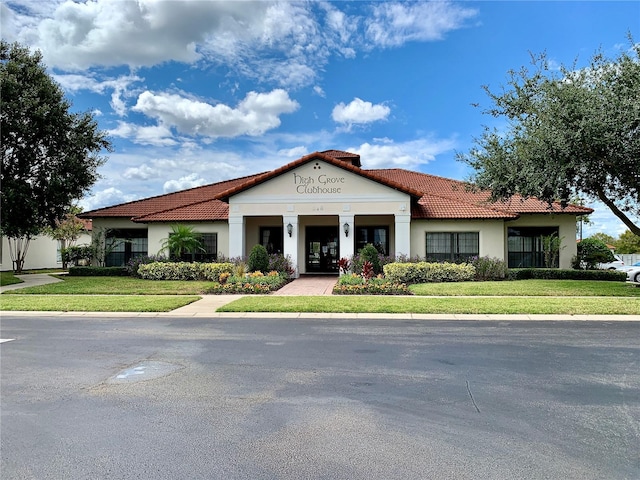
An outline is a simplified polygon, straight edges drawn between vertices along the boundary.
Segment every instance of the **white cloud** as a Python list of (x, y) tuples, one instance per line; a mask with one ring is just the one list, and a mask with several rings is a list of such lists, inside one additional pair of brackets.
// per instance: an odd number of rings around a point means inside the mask
[(191, 188), (203, 185), (208, 182), (202, 178), (198, 177), (197, 173), (193, 173), (186, 176), (184, 176), (176, 180), (170, 180), (165, 182), (163, 186), (164, 193), (167, 193)]
[(114, 129), (109, 130), (107, 134), (114, 136), (128, 139), (134, 143), (143, 145), (166, 146), (170, 146), (177, 145), (178, 142), (174, 139), (171, 131), (168, 127), (163, 125), (145, 126), (124, 122), (118, 122), (118, 127)]
[(347, 151), (360, 154), (364, 168), (396, 168), (417, 169), (421, 166), (435, 160), (436, 156), (443, 153), (452, 151), (455, 147), (456, 143), (453, 139), (440, 139), (427, 138), (406, 142), (396, 143), (388, 139), (381, 139), (375, 144), (364, 143), (357, 147), (348, 148)]
[(88, 211), (108, 205), (113, 205), (132, 201), (137, 199), (136, 195), (128, 194), (124, 194), (122, 190), (114, 187), (110, 187), (96, 192), (91, 195), (85, 197), (79, 201), (79, 205), (84, 211)]
[(243, 100), (235, 108), (222, 104), (212, 105), (208, 103), (168, 93), (156, 94), (146, 91), (142, 93), (133, 109), (159, 121), (164, 125), (170, 127), (175, 127), (177, 131), (189, 135), (199, 135), (212, 138), (225, 137), (235, 137), (243, 135), (258, 136), (280, 125), (280, 115), (298, 110), (299, 104), (290, 98), (287, 92), (279, 88), (268, 93), (249, 92)]
[(282, 149), (277, 152), (279, 156), (296, 159), (301, 157), (309, 153), (308, 149), (304, 146), (300, 146), (287, 149)]
[(319, 96), (325, 98), (326, 96), (325, 92), (324, 91), (320, 86), (317, 85), (313, 87), (313, 89), (314, 93)]
[[(127, 65), (134, 69), (159, 65), (171, 61), (192, 64), (204, 62), (237, 72), (248, 78), (277, 85), (298, 87), (312, 85), (333, 54), (352, 59), (359, 51), (399, 46), (406, 42), (438, 40), (447, 32), (464, 27), (465, 21), (476, 15), (476, 11), (448, 1), (405, 3), (363, 3), (357, 8), (350, 8), (345, 4), (324, 2), (231, 1), (149, 0), (96, 0), (89, 2), (62, 0), (37, 1), (21, 0), (1, 5), (3, 38), (16, 40), (42, 50), (45, 62), (51, 67), (69, 71), (81, 71), (95, 66), (110, 67)], [(113, 102), (115, 111), (123, 112), (117, 96)]]
[(477, 15), (477, 10), (463, 7), (459, 4), (446, 1), (431, 1), (429, 2), (412, 2), (400, 3), (382, 2), (374, 4), (372, 17), (366, 19), (366, 38), (375, 45), (383, 47), (396, 47), (411, 41), (432, 41), (442, 39), (445, 33), (457, 29), (462, 28), (467, 20)]
[(360, 124), (366, 124), (386, 119), (390, 113), (390, 108), (383, 104), (377, 104), (375, 105), (370, 102), (364, 101), (356, 97), (353, 101), (348, 104), (340, 103), (334, 107), (332, 114), (332, 118), (335, 122), (347, 125)]
[(132, 84), (144, 81), (144, 79), (135, 75), (125, 75), (104, 80), (97, 80), (93, 74), (53, 74), (52, 76), (61, 86), (65, 91), (72, 93), (83, 90), (87, 90), (93, 92), (101, 94), (108, 90), (112, 90), (110, 105), (116, 114), (120, 116), (125, 116), (127, 112), (127, 107), (124, 98), (130, 97), (133, 93), (130, 88)]
[(143, 164), (138, 167), (128, 168), (123, 174), (123, 178), (131, 180), (138, 180), (147, 181), (151, 179), (158, 178), (166, 172), (153, 168), (145, 164)]

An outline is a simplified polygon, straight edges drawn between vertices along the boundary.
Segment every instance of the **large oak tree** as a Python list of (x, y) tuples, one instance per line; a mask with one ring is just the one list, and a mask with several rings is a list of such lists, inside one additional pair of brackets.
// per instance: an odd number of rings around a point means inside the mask
[(478, 187), (492, 191), (492, 200), (506, 199), (515, 194), (566, 203), (577, 194), (600, 200), (636, 235), (640, 235), (640, 226), (635, 219), (640, 216), (640, 46), (630, 38), (630, 48), (614, 59), (609, 59), (599, 52), (592, 57), (588, 68), (579, 69), (562, 66), (554, 70), (544, 55), (532, 56), (532, 69), (523, 68), (509, 73), (507, 85), (497, 92), (484, 88), (493, 104), (483, 112), (507, 121), (504, 128), (486, 128), (469, 153), (457, 156), (476, 170), (470, 180)]
[(104, 132), (100, 131), (91, 113), (71, 112), (71, 103), (65, 97), (61, 88), (47, 73), (40, 52), (31, 53), (27, 47), (2, 41), (0, 45), (0, 80), (1, 100), (0, 125), (2, 165), (1, 178), (1, 234), (8, 237), (15, 271), (21, 272), (30, 239), (44, 231), (47, 227), (55, 228), (57, 221), (64, 218), (70, 206), (83, 196), (98, 178), (97, 168), (106, 161), (100, 154), (103, 150), (111, 151), (111, 145)]

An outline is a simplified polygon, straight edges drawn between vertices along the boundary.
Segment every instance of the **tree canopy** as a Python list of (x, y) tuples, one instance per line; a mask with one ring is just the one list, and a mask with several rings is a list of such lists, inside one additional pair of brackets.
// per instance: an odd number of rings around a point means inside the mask
[[(65, 97), (62, 89), (47, 73), (40, 52), (31, 53), (27, 47), (2, 41), (0, 45), (0, 91), (2, 108), (0, 114), (0, 149), (2, 157), (1, 185), (1, 233), (11, 239), (28, 239), (43, 232), (46, 227), (55, 228), (57, 221), (64, 218), (70, 206), (83, 196), (98, 178), (97, 168), (106, 161), (100, 154), (103, 150), (111, 151), (111, 145), (104, 132), (100, 131), (91, 113), (77, 113), (71, 111), (71, 103)], [(18, 259), (16, 271), (21, 269)]]
[(457, 155), (459, 159), (476, 169), (470, 180), (481, 189), (491, 190), (492, 200), (506, 199), (516, 194), (526, 197), (535, 197), (549, 202), (560, 201), (564, 206), (580, 193), (592, 200), (599, 199), (636, 235), (640, 235), (640, 226), (634, 218), (640, 217), (640, 47), (630, 38), (630, 49), (612, 60), (597, 52), (592, 58), (588, 68), (578, 69), (561, 66), (559, 70), (553, 69), (544, 55), (532, 56), (532, 70), (525, 68), (509, 72), (507, 86), (495, 94), (487, 86), (483, 87), (492, 102), (492, 106), (483, 112), (494, 117), (507, 120), (506, 128), (485, 127), (483, 133), (469, 153)]

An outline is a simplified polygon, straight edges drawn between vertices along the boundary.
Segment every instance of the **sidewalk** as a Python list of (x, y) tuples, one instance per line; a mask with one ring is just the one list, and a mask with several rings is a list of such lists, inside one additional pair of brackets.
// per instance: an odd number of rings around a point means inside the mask
[(15, 284), (4, 286), (0, 286), (0, 294), (6, 291), (35, 286), (43, 285), (60, 282), (61, 280), (57, 278), (51, 276), (47, 274), (26, 274), (24, 275), (16, 275), (16, 277), (24, 281), (22, 283)]

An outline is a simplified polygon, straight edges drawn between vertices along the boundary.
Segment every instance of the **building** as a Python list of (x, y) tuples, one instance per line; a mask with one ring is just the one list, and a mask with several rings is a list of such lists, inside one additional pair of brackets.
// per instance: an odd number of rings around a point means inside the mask
[[(24, 265), (22, 270), (62, 269), (61, 248), (61, 242), (53, 239), (46, 235), (38, 235), (30, 240)], [(10, 271), (14, 270), (14, 264), (10, 252), (9, 240), (3, 236), (0, 239), (0, 270), (5, 271)], [(76, 241), (74, 245), (91, 244), (92, 226), (91, 222), (84, 220), (84, 230)]]
[(337, 272), (337, 261), (343, 257), (349, 258), (366, 244), (372, 243), (385, 255), (419, 257), (442, 261), (462, 260), (475, 256), (489, 256), (507, 260), (509, 267), (546, 266), (542, 237), (556, 234), (562, 241), (555, 267), (570, 268), (570, 260), (576, 253), (576, 216), (591, 213), (591, 209), (573, 205), (564, 208), (534, 199), (512, 198), (507, 202), (488, 203), (488, 192), (473, 192), (462, 182), (403, 169), (363, 169), (359, 155), (335, 150), (310, 154), (272, 171), (86, 212), (79, 216), (92, 220), (94, 230), (104, 229), (112, 238), (127, 239), (116, 252), (110, 254), (107, 264), (118, 265), (137, 255), (161, 253), (162, 244), (176, 222), (193, 226), (202, 236), (207, 251), (196, 259), (213, 260), (220, 255), (229, 258), (246, 256), (254, 245), (261, 243), (271, 252), (289, 255), (299, 274)]

